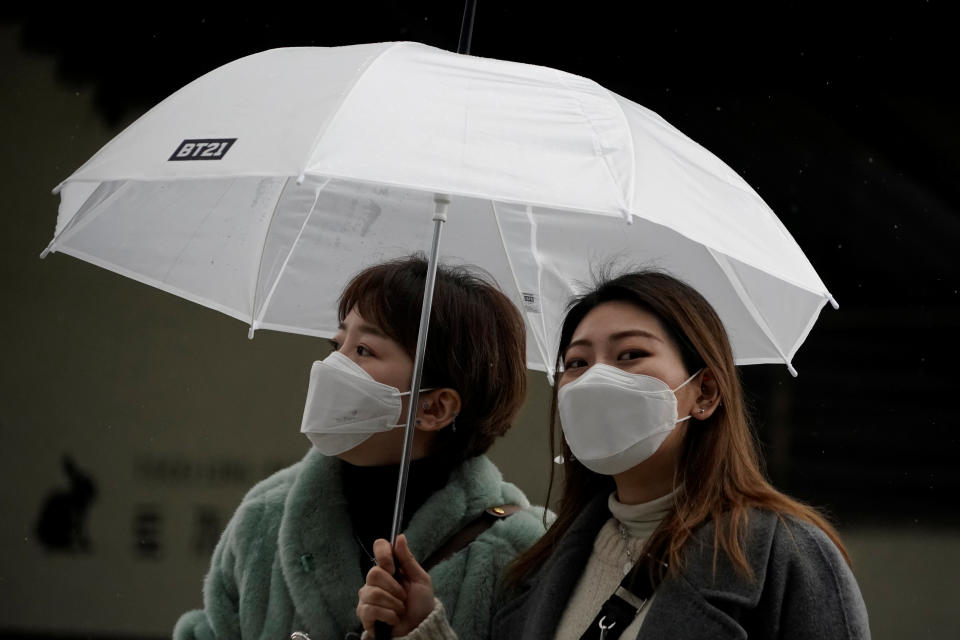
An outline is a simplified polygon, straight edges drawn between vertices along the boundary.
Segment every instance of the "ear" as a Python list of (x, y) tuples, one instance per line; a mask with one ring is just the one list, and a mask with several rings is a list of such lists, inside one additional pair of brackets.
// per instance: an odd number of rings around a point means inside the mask
[(705, 368), (700, 374), (697, 381), (694, 382), (699, 385), (699, 391), (693, 407), (691, 411), (691, 415), (694, 419), (703, 420), (710, 418), (720, 403), (720, 393), (715, 376), (709, 368)]
[(449, 388), (441, 388), (426, 393), (422, 393), (419, 397), (416, 428), (423, 431), (438, 431), (452, 423), (460, 412), (462, 404), (460, 395), (456, 390)]

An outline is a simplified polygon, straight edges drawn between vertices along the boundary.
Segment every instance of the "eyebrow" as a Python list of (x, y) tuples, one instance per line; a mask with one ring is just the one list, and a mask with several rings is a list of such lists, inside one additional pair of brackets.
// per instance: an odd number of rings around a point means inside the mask
[[(615, 333), (609, 336), (608, 341), (617, 341), (629, 337), (642, 337), (664, 342), (663, 339), (650, 332), (638, 329), (632, 329)], [(572, 342), (567, 346), (567, 350), (575, 346), (589, 346), (592, 344), (590, 340), (585, 339), (581, 339)]]
[[(375, 325), (363, 322), (358, 325), (357, 329), (360, 333), (369, 334), (386, 339), (390, 339), (385, 332)], [(348, 327), (345, 322), (341, 321), (338, 326), (339, 331), (346, 331)]]

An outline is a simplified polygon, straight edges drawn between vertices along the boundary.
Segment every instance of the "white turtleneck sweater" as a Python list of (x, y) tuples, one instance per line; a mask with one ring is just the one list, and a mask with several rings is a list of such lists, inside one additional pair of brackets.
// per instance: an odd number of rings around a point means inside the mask
[[(595, 539), (591, 555), (561, 619), (555, 636), (555, 640), (579, 640), (589, 624), (593, 621), (603, 604), (615, 591), (625, 575), (636, 561), (647, 539), (674, 505), (674, 494), (671, 493), (646, 503), (631, 505), (620, 503), (613, 492), (607, 501), (612, 517), (603, 526)], [(645, 614), (649, 607), (649, 602), (623, 632), (621, 638), (635, 638), (639, 632)]]

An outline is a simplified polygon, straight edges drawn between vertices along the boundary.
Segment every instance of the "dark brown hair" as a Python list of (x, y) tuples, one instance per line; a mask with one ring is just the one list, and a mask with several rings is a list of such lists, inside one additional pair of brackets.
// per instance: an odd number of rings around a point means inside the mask
[[(645, 552), (667, 563), (671, 572), (682, 568), (682, 548), (698, 526), (711, 519), (714, 523), (714, 568), (719, 550), (727, 555), (735, 567), (747, 577), (753, 577), (742, 546), (750, 508), (764, 509), (810, 522), (823, 530), (850, 562), (837, 533), (816, 510), (781, 493), (770, 485), (761, 468), (757, 443), (746, 414), (741, 384), (725, 329), (713, 308), (696, 290), (672, 276), (654, 271), (643, 271), (601, 280), (592, 290), (572, 302), (562, 328), (557, 361), (558, 371), (576, 327), (591, 310), (605, 302), (626, 301), (656, 316), (677, 347), (688, 375), (705, 366), (711, 370), (718, 386), (721, 403), (707, 420), (691, 421), (686, 432), (675, 481), (678, 492), (674, 507), (647, 542)], [(510, 565), (507, 578), (515, 584), (534, 573), (547, 559), (574, 520), (598, 494), (610, 494), (616, 487), (612, 477), (592, 472), (575, 460), (561, 434), (557, 412), (556, 387), (551, 410), (551, 457), (555, 440), (563, 442), (564, 486), (555, 523), (539, 541)], [(551, 470), (550, 491), (555, 480)]]
[[(526, 390), (525, 327), (518, 310), (503, 293), (476, 270), (463, 266), (438, 265), (422, 379), (422, 388), (452, 388), (460, 394), (462, 405), (455, 422), (456, 429), (445, 428), (438, 433), (434, 455), (443, 455), (452, 466), (467, 458), (485, 453), (496, 438), (507, 432), (524, 399)], [(428, 263), (422, 255), (414, 254), (367, 268), (352, 279), (339, 298), (338, 317), (341, 322), (354, 307), (366, 321), (376, 325), (400, 345), (413, 359), (415, 352)]]

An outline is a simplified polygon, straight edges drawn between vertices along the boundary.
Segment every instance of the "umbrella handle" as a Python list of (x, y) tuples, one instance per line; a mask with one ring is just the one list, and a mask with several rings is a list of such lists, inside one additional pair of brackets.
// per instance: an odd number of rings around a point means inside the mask
[(376, 621), (374, 630), (375, 640), (391, 640), (392, 636), (392, 627), (388, 624), (382, 621)]

